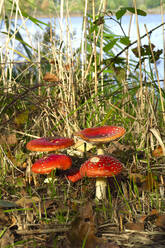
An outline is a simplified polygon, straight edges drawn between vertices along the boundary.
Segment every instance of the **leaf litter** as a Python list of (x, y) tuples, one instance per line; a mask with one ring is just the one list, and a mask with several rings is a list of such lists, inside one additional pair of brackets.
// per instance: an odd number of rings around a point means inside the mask
[[(19, 170), (15, 170), (15, 180), (9, 169), (5, 187), (2, 188), (3, 199), (0, 202), (1, 237), (1, 247), (9, 246), (22, 247), (40, 247), (77, 248), (82, 247), (90, 248), (99, 247), (116, 248), (133, 247), (138, 248), (143, 247), (150, 248), (148, 247), (164, 248), (165, 232), (165, 213), (163, 210), (164, 194), (161, 193), (160, 206), (155, 210), (150, 203), (149, 193), (153, 195), (153, 201), (160, 186), (164, 188), (164, 176), (157, 173), (150, 173), (146, 170), (141, 171), (133, 167), (130, 173), (125, 168), (122, 174), (114, 179), (108, 179), (110, 192), (108, 192), (109, 198), (104, 201), (99, 203), (94, 201), (95, 192), (94, 190), (95, 180), (81, 179), (75, 183), (70, 183), (67, 179), (67, 172), (56, 171), (56, 180), (47, 184), (44, 183), (45, 176), (40, 176), (35, 179), (37, 183), (35, 185), (31, 174), (30, 184), (26, 179), (21, 186), (17, 179), (25, 178), (27, 166), (24, 166), (28, 160), (26, 155), (22, 161), (22, 166), (19, 162)], [(71, 158), (76, 172), (80, 166), (84, 161), (84, 157), (80, 158), (76, 156)], [(127, 157), (129, 164), (132, 159)], [(124, 153), (126, 148), (122, 147)], [(92, 156), (89, 152), (88, 156)], [(133, 160), (132, 165), (134, 166)]]

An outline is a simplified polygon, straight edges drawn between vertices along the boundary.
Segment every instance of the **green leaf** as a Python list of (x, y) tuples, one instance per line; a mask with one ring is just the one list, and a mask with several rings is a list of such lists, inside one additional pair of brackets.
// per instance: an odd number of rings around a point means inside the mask
[(120, 40), (121, 43), (127, 46), (131, 43), (129, 37), (127, 36), (125, 37), (121, 37)]
[[(31, 55), (31, 50), (29, 50), (33, 48), (28, 44), (28, 43), (24, 41), (19, 31), (15, 34), (15, 39), (20, 42), (23, 46), (29, 58), (31, 59), (32, 53)], [(0, 32), (2, 33), (9, 36), (11, 41), (13, 37), (14, 39), (14, 32), (15, 31), (11, 30), (11, 33), (8, 34), (7, 32)]]
[[(19, 42), (20, 40), (20, 42), (25, 50), (29, 58), (31, 59), (32, 55), (31, 51), (28, 47), (30, 46), (23, 40), (21, 33), (18, 31), (15, 36), (15, 37)], [(15, 31), (11, 30), (13, 33), (14, 35), (14, 32)]]
[(116, 35), (116, 34), (107, 33), (105, 32), (104, 31), (103, 36), (105, 39), (110, 39), (111, 40), (115, 38), (116, 37), (121, 37)]
[(103, 49), (105, 53), (106, 52), (107, 52), (112, 49), (119, 39), (117, 38), (111, 41), (106, 45), (105, 45)]
[(42, 27), (38, 24), (42, 24), (46, 26), (49, 26), (49, 24), (46, 24), (46, 23), (39, 20), (29, 15), (25, 12), (23, 11), (21, 11), (22, 15), (26, 18), (27, 18), (32, 21), (32, 22), (38, 26), (42, 29)]
[(29, 116), (29, 110), (25, 110), (25, 111), (20, 113), (16, 115), (14, 119), (14, 123), (18, 126), (23, 125), (26, 123), (27, 123)]
[(8, 47), (8, 49), (12, 50), (16, 53), (21, 57), (23, 58), (29, 62), (31, 62), (31, 60), (22, 53), (14, 49), (14, 51), (12, 48)]
[[(142, 16), (146, 16), (148, 14), (144, 11), (139, 9), (137, 9), (137, 14)], [(129, 7), (125, 8), (130, 12), (134, 14), (135, 14), (135, 8)]]
[(119, 8), (121, 9), (116, 12), (116, 17), (118, 20), (122, 18), (122, 17), (126, 12), (126, 8)]
[(98, 29), (97, 25), (93, 25), (93, 23), (89, 31), (90, 36), (95, 30), (96, 33)]

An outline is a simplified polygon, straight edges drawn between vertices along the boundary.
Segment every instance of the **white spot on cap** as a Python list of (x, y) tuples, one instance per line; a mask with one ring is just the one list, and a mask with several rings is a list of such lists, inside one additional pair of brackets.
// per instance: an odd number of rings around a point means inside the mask
[(92, 157), (90, 160), (90, 162), (95, 163), (99, 162), (100, 158), (98, 157)]

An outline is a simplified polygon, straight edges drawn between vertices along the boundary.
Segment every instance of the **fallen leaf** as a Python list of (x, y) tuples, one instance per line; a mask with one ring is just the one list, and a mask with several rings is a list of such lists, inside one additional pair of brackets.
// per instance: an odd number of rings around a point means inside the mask
[(140, 231), (144, 231), (144, 223), (127, 223), (125, 226), (126, 229)]
[(157, 210), (156, 209), (152, 209), (150, 213), (148, 215), (144, 215), (139, 218), (138, 219), (139, 224), (140, 223), (144, 223), (144, 222), (149, 220), (150, 221), (153, 219), (158, 218), (159, 214)]
[(138, 183), (142, 183), (140, 182), (144, 181), (144, 175), (143, 175), (139, 173), (130, 173), (129, 176), (132, 181), (137, 184)]
[(152, 209), (150, 213), (150, 215), (154, 215), (158, 216), (159, 214), (157, 210), (158, 209)]
[(55, 201), (47, 199), (47, 200), (42, 202), (41, 207), (41, 213), (45, 214), (45, 208), (47, 210), (47, 214), (50, 207), (51, 209), (51, 205), (55, 205)]
[(14, 247), (14, 236), (8, 228), (5, 229), (5, 228), (1, 231), (0, 246), (1, 247), (5, 247), (3, 248), (8, 247)]
[(164, 156), (162, 147), (160, 146), (158, 146), (152, 153), (153, 156), (156, 157), (160, 157)]
[(80, 207), (79, 214), (72, 223), (71, 225), (71, 229), (68, 233), (68, 238), (73, 248), (77, 248), (82, 246), (84, 239), (88, 240), (89, 237), (93, 236), (96, 230), (95, 229), (94, 219), (92, 207), (91, 203), (89, 203), (85, 204), (81, 209)]
[(17, 224), (17, 220), (15, 216), (13, 214), (10, 218), (11, 221), (10, 228), (16, 225)]
[(6, 135), (1, 135), (0, 139), (0, 143), (1, 145), (6, 144), (10, 146), (14, 145), (18, 143), (18, 141), (16, 137), (16, 134), (11, 134), (13, 133)]
[(90, 248), (97, 248), (95, 247), (104, 248), (119, 248), (119, 246), (113, 243), (109, 243), (106, 239), (95, 237), (96, 229), (94, 221), (94, 215), (92, 207), (92, 204), (89, 202), (82, 206), (79, 210), (79, 214), (71, 224), (71, 228), (67, 235), (70, 243), (70, 247), (73, 248), (83, 248), (81, 247)]
[(155, 225), (162, 228), (164, 231), (165, 229), (165, 214), (163, 215), (158, 216), (157, 221), (156, 219)]
[(0, 207), (3, 208), (15, 208), (19, 206), (15, 203), (10, 201), (3, 200), (0, 200)]
[(23, 197), (20, 199), (16, 201), (16, 204), (22, 207), (32, 207), (34, 203), (36, 203), (40, 202), (40, 199), (38, 197), (34, 196), (35, 197), (29, 198)]
[(53, 82), (60, 82), (60, 80), (58, 76), (54, 74), (47, 72), (43, 78), (44, 81)]
[(2, 227), (9, 225), (9, 222), (8, 224), (9, 220), (9, 217), (4, 213), (2, 209), (0, 209), (0, 228), (4, 228)]

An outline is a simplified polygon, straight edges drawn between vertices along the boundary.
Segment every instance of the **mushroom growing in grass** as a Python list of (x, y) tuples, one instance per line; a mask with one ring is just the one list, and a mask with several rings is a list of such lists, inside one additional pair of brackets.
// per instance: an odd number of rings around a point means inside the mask
[(27, 143), (26, 148), (31, 151), (36, 151), (43, 152), (54, 151), (64, 149), (73, 145), (74, 144), (74, 140), (70, 138), (58, 137), (42, 137), (44, 138), (40, 138), (32, 140)]
[[(32, 140), (27, 143), (26, 148), (31, 151), (41, 152), (45, 152), (61, 150), (71, 146), (74, 144), (74, 140), (70, 138), (56, 137), (42, 137), (44, 138), (40, 138)], [(58, 167), (54, 164), (54, 159), (56, 159), (56, 162), (58, 166), (62, 166), (61, 165), (65, 166), (68, 164), (71, 159), (69, 158), (70, 157), (66, 158), (66, 165), (65, 165), (64, 160), (64, 159), (66, 155), (57, 155), (53, 154), (55, 155), (51, 155), (46, 158), (42, 158), (35, 163), (32, 167), (32, 172), (38, 173), (41, 174), (49, 173), (54, 169)]]
[(72, 161), (70, 157), (66, 155), (62, 154), (52, 154), (44, 158), (42, 158), (38, 160), (33, 164), (31, 169), (32, 171), (33, 172), (39, 174), (48, 174), (52, 171), (57, 169), (66, 170), (70, 168), (72, 164)]
[(74, 135), (79, 137), (88, 142), (96, 144), (97, 148), (97, 154), (99, 155), (104, 154), (102, 147), (103, 143), (107, 143), (116, 139), (119, 138), (124, 135), (126, 131), (123, 127), (115, 126), (111, 126), (105, 125), (107, 126), (102, 126), (90, 128), (87, 128), (78, 132), (77, 131)]
[(68, 172), (67, 173), (67, 179), (72, 182), (73, 182), (73, 183), (78, 181), (78, 180), (82, 179), (82, 176), (81, 176), (79, 168), (70, 168)]
[(80, 173), (81, 177), (87, 177), (96, 178), (96, 200), (102, 200), (106, 198), (106, 191), (107, 181), (107, 177), (112, 177), (119, 174), (122, 170), (123, 166), (122, 163), (115, 158), (111, 156), (107, 155), (97, 155), (92, 157), (81, 165), (80, 169)]

